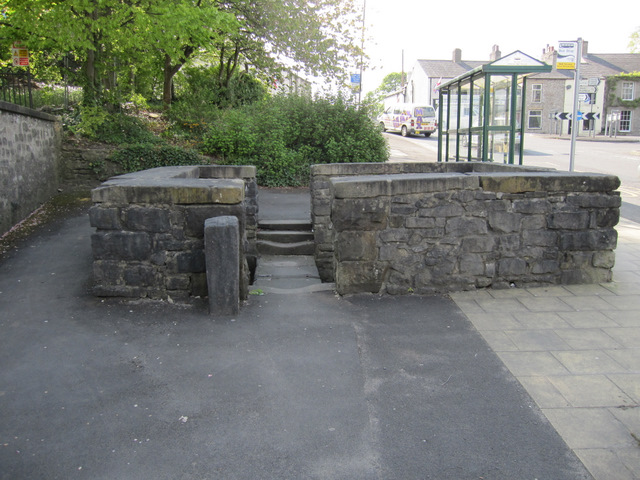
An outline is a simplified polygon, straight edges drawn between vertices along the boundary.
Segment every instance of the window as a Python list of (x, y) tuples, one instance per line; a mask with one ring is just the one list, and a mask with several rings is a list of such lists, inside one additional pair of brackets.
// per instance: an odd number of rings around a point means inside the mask
[(619, 129), (620, 132), (627, 132), (631, 131), (631, 113), (633, 113), (629, 110), (624, 110), (620, 112)]
[(541, 103), (542, 101), (542, 84), (533, 84), (532, 87), (532, 103)]
[(622, 92), (621, 99), (627, 101), (634, 100), (634, 83), (632, 82), (622, 82)]
[(531, 110), (529, 111), (528, 122), (528, 128), (531, 129), (541, 129), (542, 125), (542, 111), (540, 110)]

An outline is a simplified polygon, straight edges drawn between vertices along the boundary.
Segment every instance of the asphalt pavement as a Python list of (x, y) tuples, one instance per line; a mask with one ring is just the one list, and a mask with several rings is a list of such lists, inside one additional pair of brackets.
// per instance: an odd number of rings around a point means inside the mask
[[(450, 296), (337, 296), (329, 286), (318, 287), (306, 259), (262, 259), (255, 291), (236, 316), (211, 319), (205, 303), (187, 307), (158, 302), (124, 302), (94, 297), (90, 292), (92, 262), (90, 239), (92, 231), (85, 208), (39, 228), (5, 256), (0, 265), (0, 478), (5, 479), (362, 479), (509, 479), (589, 479), (593, 478), (538, 405)], [(287, 191), (267, 191), (258, 199), (264, 215), (295, 215), (289, 212), (308, 207), (308, 190)], [(305, 285), (290, 284), (298, 269), (304, 270)], [(287, 287), (273, 287), (280, 277), (287, 277)]]

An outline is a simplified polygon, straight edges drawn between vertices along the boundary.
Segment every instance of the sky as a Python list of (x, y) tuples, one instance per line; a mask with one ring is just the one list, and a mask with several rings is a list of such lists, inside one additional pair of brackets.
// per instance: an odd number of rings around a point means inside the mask
[(378, 87), (386, 74), (402, 70), (404, 50), (404, 71), (409, 72), (418, 59), (450, 60), (455, 47), (462, 49), (462, 60), (488, 61), (493, 45), (498, 45), (503, 56), (517, 50), (539, 59), (546, 45), (557, 47), (559, 41), (582, 39), (589, 42), (588, 50), (592, 53), (629, 53), (630, 35), (640, 27), (640, 0), (618, 0), (607, 2), (580, 2), (573, 0), (451, 0), (445, 1), (415, 0), (361, 0), (366, 3), (365, 18), (365, 50), (370, 59), (370, 68), (364, 70), (362, 77), (363, 92), (371, 91)]

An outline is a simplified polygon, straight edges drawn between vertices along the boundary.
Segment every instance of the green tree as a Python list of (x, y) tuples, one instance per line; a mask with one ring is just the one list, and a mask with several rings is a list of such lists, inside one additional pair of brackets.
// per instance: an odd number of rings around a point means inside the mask
[(135, 1), (113, 0), (0, 0), (0, 6), (5, 15), (0, 24), (2, 31), (1, 37), (7, 41), (18, 40), (24, 41), (32, 50), (73, 54), (82, 64), (82, 85), (84, 89), (85, 104), (99, 103), (105, 99), (105, 90), (117, 99), (120, 93), (118, 89), (118, 74), (123, 72), (130, 73), (133, 65), (139, 66), (162, 65), (165, 101), (169, 101), (168, 94), (173, 76), (195, 52), (202, 48), (213, 47), (212, 42), (222, 34), (227, 34), (238, 27), (233, 15), (219, 11), (212, 0), (143, 0)]
[(630, 35), (630, 39), (628, 47), (629, 47), (631, 53), (640, 53), (640, 27), (638, 27), (635, 32), (634, 32)]
[(383, 110), (383, 101), (386, 96), (400, 90), (402, 86), (402, 74), (398, 72), (393, 72), (386, 75), (379, 86), (373, 92), (368, 92), (365, 98), (365, 103), (375, 116), (379, 115)]
[(361, 52), (357, 38), (361, 16), (354, 0), (316, 0), (312, 2), (305, 0), (219, 0), (218, 6), (221, 10), (233, 13), (242, 25), (238, 33), (226, 36), (218, 45), (219, 78), (221, 86), (227, 86), (240, 64), (247, 63), (267, 77), (277, 76), (282, 69), (296, 70), (331, 80), (342, 76), (358, 62)]

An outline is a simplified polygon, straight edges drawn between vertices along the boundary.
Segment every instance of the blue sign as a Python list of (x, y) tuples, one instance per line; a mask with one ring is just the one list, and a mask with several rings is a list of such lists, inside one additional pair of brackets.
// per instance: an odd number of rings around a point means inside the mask
[(354, 84), (358, 84), (361, 82), (361, 78), (360, 74), (352, 74), (351, 77), (351, 83)]

